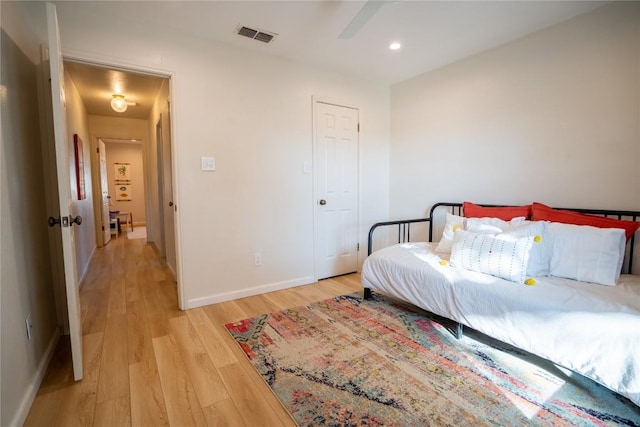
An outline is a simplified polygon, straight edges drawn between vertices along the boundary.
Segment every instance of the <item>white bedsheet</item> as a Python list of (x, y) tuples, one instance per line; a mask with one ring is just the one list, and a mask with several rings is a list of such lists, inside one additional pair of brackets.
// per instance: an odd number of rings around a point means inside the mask
[(640, 407), (640, 276), (622, 275), (617, 286), (604, 286), (553, 277), (537, 278), (537, 284), (533, 286), (518, 284), (484, 274), (441, 265), (440, 260), (448, 255), (431, 252), (437, 244), (421, 243), (406, 243), (388, 247), (375, 252), (365, 261), (362, 271), (363, 286), (404, 300), (433, 313), (449, 318), (502, 341), (540, 356), (588, 377), (628, 398)]

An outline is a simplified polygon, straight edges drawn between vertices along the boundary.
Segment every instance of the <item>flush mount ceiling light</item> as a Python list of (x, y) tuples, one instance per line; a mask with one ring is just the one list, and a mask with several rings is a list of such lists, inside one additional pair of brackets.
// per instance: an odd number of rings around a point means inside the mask
[(397, 50), (401, 48), (401, 44), (397, 42), (394, 42), (389, 45), (389, 49), (393, 50)]
[(124, 95), (118, 94), (113, 94), (113, 97), (111, 101), (111, 106), (114, 111), (121, 113), (126, 111), (127, 109), (128, 104), (125, 99)]

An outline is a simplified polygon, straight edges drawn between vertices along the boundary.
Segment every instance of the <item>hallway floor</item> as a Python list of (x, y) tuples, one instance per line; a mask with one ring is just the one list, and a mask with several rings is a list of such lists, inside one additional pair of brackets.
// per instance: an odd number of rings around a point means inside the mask
[(143, 239), (114, 239), (104, 248), (97, 249), (80, 292), (83, 336), (84, 380), (73, 382), (69, 337), (61, 337), (26, 421), (25, 426), (121, 426), (200, 425), (221, 426), (296, 425), (223, 327), (225, 323), (361, 290), (360, 277), (355, 274), (324, 280), (314, 284), (184, 311), (178, 309), (176, 283), (154, 248)]

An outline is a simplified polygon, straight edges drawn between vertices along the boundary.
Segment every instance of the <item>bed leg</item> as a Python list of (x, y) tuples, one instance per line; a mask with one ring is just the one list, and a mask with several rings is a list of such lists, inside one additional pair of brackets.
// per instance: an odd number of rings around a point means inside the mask
[(366, 300), (371, 299), (372, 293), (371, 289), (369, 288), (364, 288), (364, 290), (363, 299)]
[(456, 327), (455, 332), (456, 339), (461, 339), (463, 336), (463, 325), (460, 323), (456, 323)]

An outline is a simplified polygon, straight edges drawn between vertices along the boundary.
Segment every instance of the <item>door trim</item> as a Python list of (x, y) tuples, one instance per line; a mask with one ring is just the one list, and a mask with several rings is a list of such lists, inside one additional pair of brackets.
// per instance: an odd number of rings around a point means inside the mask
[[(313, 222), (313, 246), (312, 250), (313, 258), (313, 274), (315, 281), (318, 281), (319, 273), (319, 267), (317, 257), (318, 255), (316, 250), (319, 238), (318, 233), (318, 211), (316, 207), (316, 202), (319, 198), (316, 185), (317, 177), (316, 163), (317, 159), (317, 154), (316, 152), (318, 144), (317, 137), (317, 104), (324, 104), (351, 109), (358, 111), (358, 119), (360, 123), (360, 108), (354, 106), (347, 103), (316, 96), (312, 96), (312, 202)], [(357, 178), (356, 189), (357, 187), (356, 204), (358, 210), (357, 214), (356, 235), (357, 245), (360, 241), (359, 235), (361, 220), (361, 212), (360, 159), (360, 134), (358, 131), (357, 168), (356, 174)], [(357, 254), (357, 265), (359, 266), (360, 260), (359, 251)]]
[[(154, 68), (137, 64), (128, 63), (110, 59), (106, 60), (71, 50), (63, 52), (63, 60), (88, 65), (108, 68), (128, 72), (150, 75), (169, 79), (169, 92), (171, 101), (168, 106), (169, 115), (175, 118), (175, 104), (179, 105), (180, 99), (176, 89), (177, 76), (174, 71)], [(174, 225), (176, 264), (175, 269), (178, 295), (178, 305), (181, 310), (186, 310), (185, 292), (182, 277), (182, 257), (180, 227), (180, 211), (176, 210), (174, 214)], [(179, 154), (174, 143), (176, 130), (179, 126), (174, 118), (170, 124), (171, 158), (173, 199), (177, 206), (182, 205), (180, 195), (180, 188), (177, 184), (180, 176), (179, 161)], [(151, 207), (150, 192), (145, 192), (145, 204), (148, 212)], [(143, 156), (144, 158), (147, 149), (143, 146)]]
[(158, 213), (157, 215), (159, 230), (159, 238), (155, 239), (155, 243), (161, 243), (155, 245), (160, 252), (161, 256), (166, 258), (165, 218), (164, 211), (164, 206), (165, 202), (164, 197), (164, 174), (160, 172), (164, 171), (164, 158), (162, 126), (163, 119), (162, 114), (159, 114), (158, 120), (152, 125), (155, 132), (156, 150), (156, 166), (158, 173), (158, 183), (157, 191), (158, 205), (156, 208)]

